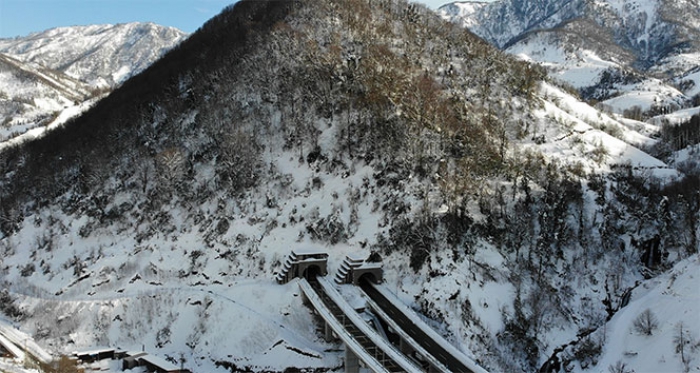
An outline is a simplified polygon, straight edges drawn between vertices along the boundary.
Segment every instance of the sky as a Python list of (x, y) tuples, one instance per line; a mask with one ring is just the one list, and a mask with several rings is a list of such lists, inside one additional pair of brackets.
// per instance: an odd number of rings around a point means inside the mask
[[(0, 39), (18, 36), (25, 36), (33, 32), (41, 31), (56, 27), (97, 24), (111, 24), (148, 21), (167, 26), (172, 26), (189, 33), (193, 32), (209, 19), (216, 15), (227, 5), (232, 4), (236, 0), (0, 0)], [(419, 0), (434, 9), (453, 0)]]

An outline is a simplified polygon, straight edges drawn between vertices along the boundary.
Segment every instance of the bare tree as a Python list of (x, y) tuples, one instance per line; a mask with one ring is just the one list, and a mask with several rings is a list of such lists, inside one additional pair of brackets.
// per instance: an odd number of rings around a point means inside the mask
[(673, 338), (673, 344), (676, 353), (680, 355), (686, 373), (690, 370), (690, 363), (693, 358), (693, 354), (700, 348), (700, 344), (695, 339), (690, 330), (686, 329), (682, 321), (676, 325), (676, 333)]
[(626, 364), (621, 361), (617, 361), (613, 366), (612, 364), (608, 367), (608, 371), (611, 373), (634, 373), (634, 371), (630, 369), (627, 368)]
[(634, 320), (633, 325), (635, 330), (640, 334), (648, 335), (649, 336), (653, 334), (654, 330), (656, 330), (658, 326), (658, 321), (656, 317), (650, 310), (651, 309), (646, 309)]

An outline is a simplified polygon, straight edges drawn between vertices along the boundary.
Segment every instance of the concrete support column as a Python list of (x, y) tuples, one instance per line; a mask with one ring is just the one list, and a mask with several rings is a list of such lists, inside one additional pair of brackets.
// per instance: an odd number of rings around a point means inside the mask
[(429, 364), (428, 373), (437, 373), (438, 371), (438, 369), (434, 366), (431, 364)]
[(331, 342), (333, 339), (333, 333), (332, 329), (327, 322), (324, 321), (324, 338), (327, 342)]
[(409, 343), (405, 342), (403, 338), (400, 338), (399, 346), (400, 350), (400, 352), (406, 355), (409, 355), (414, 352)]
[(355, 353), (349, 349), (347, 345), (345, 345), (345, 361), (344, 363), (345, 373), (359, 373), (359, 359)]

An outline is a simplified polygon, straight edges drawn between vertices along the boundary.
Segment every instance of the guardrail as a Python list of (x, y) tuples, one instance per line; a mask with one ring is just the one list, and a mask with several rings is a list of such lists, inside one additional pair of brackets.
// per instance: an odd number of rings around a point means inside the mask
[[(449, 343), (429, 326), (411, 309), (402, 302), (392, 293), (382, 286), (365, 281), (360, 285), (369, 300), (368, 305), (403, 338), (434, 367), (443, 372), (478, 373), (489, 373), (467, 357), (455, 347)], [(398, 312), (407, 318), (412, 329), (411, 333), (395, 321), (396, 317), (388, 313), (396, 314)], [(377, 303), (382, 298), (392, 306), (393, 310), (388, 310)], [(439, 352), (430, 353), (428, 349)]]
[(421, 372), (421, 369), (400, 352), (367, 324), (360, 316), (324, 278), (316, 278), (308, 280), (302, 278), (299, 282), (299, 286), (318, 313), (345, 344), (369, 369), (376, 373), (391, 372)]

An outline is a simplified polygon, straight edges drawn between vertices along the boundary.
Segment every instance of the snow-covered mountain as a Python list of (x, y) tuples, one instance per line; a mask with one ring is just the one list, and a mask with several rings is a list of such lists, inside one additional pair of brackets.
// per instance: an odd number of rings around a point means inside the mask
[[(689, 346), (681, 361), (669, 332), (678, 323), (694, 328), (697, 303), (682, 301), (683, 311), (652, 330), (652, 336), (610, 337), (609, 330), (624, 331), (647, 308), (658, 317), (668, 309), (652, 302), (676, 301), (690, 292), (697, 273), (700, 230), (700, 179), (692, 164), (700, 143), (690, 125), (665, 136), (658, 126), (601, 112), (546, 77), (543, 69), (504, 53), (424, 7), (401, 0), (322, 0), (312, 1), (242, 0), (223, 12), (141, 74), (134, 76), (80, 117), (42, 137), (2, 151), (0, 168), (0, 309), (10, 320), (0, 323), (0, 334), (27, 335), (56, 355), (102, 346), (147, 351), (199, 373), (229, 372), (342, 371), (343, 356), (340, 344), (324, 340), (312, 312), (304, 305), (294, 281), (280, 286), (273, 280), (291, 249), (316, 249), (328, 252), (330, 274), (339, 268), (346, 254), (381, 257), (386, 285), (458, 349), (491, 372), (600, 371), (616, 369), (618, 361), (637, 372), (649, 367), (664, 372), (700, 368), (700, 351)], [(649, 149), (683, 146), (685, 155), (671, 163)]]
[(700, 63), (700, 7), (698, 1), (653, 0), (647, 1), (587, 0), (541, 0), (537, 1), (501, 0), (491, 3), (469, 2), (457, 2), (443, 6), (440, 10), (443, 16), (467, 27), (473, 32), (510, 53), (539, 62), (546, 66), (552, 75), (580, 90), (584, 98), (602, 101), (611, 108), (620, 112), (638, 105), (644, 111), (659, 112), (665, 110), (676, 110), (690, 104), (700, 84), (695, 73)]
[(58, 71), (95, 87), (104, 88), (111, 88), (146, 68), (170, 49), (186, 38), (187, 34), (175, 28), (149, 23), (128, 23), (126, 24), (61, 27), (31, 34), (27, 36), (9, 39), (0, 39), (0, 52), (26, 63), (34, 63)]
[(34, 136), (49, 125), (65, 121), (69, 115), (75, 115), (89, 106), (86, 100), (92, 102), (132, 76), (143, 70), (184, 39), (186, 35), (178, 30), (149, 23), (131, 23), (129, 24), (81, 26), (56, 28), (22, 37), (0, 40), (0, 143), (24, 134)]
[(59, 72), (41, 67), (34, 64), (27, 64), (0, 53), (0, 117), (2, 125), (0, 127), (0, 142), (7, 140), (38, 126), (48, 125), (63, 110), (87, 99), (93, 95), (92, 90), (84, 83)]

